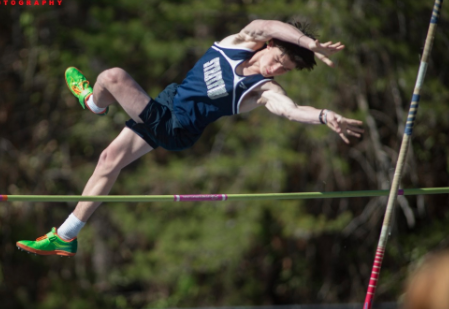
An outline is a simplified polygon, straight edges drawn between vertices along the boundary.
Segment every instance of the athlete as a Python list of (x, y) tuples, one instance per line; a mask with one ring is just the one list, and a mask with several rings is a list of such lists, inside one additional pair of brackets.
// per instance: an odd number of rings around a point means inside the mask
[[(295, 69), (304, 69), (311, 70), (316, 65), (315, 57), (333, 68), (334, 64), (328, 57), (345, 48), (341, 43), (321, 43), (301, 28), (300, 23), (284, 23), (279, 21), (255, 20), (249, 24), (238, 33), (227, 37), (213, 45), (188, 73), (181, 85), (171, 84), (155, 99), (151, 98), (123, 69), (117, 68), (106, 70), (99, 75), (93, 89), (80, 71), (72, 67), (67, 69), (65, 75), (67, 84), (82, 106), (99, 115), (107, 114), (109, 105), (118, 102), (131, 118), (122, 131), (101, 154), (95, 170), (84, 188), (83, 195), (108, 195), (122, 168), (159, 146), (174, 151), (189, 148), (196, 142), (207, 125), (221, 117), (250, 111), (260, 106), (264, 106), (272, 113), (290, 120), (308, 124), (325, 124), (349, 144), (348, 136), (360, 137), (363, 132), (361, 121), (346, 118), (330, 110), (320, 110), (313, 107), (296, 105), (274, 78)], [(47, 234), (34, 241), (17, 241), (19, 249), (42, 255), (74, 256), (77, 250), (77, 235), (101, 202), (79, 202), (73, 212), (58, 229), (54, 228)]]

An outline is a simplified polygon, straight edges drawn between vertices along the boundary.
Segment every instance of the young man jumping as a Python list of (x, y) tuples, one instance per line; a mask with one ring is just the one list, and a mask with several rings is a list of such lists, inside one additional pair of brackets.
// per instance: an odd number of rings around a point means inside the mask
[[(93, 89), (80, 71), (72, 67), (67, 69), (65, 75), (67, 84), (82, 106), (99, 115), (107, 114), (109, 105), (117, 101), (131, 118), (122, 131), (100, 155), (99, 161), (82, 194), (87, 196), (108, 195), (122, 168), (154, 149), (160, 146), (168, 150), (182, 150), (190, 147), (198, 140), (206, 126), (221, 117), (250, 111), (260, 106), (264, 106), (272, 113), (290, 120), (308, 124), (325, 124), (339, 135), (348, 144), (348, 136), (360, 137), (363, 132), (361, 121), (345, 118), (331, 110), (320, 110), (313, 107), (296, 105), (286, 94), (282, 87), (273, 78), (282, 75), (296, 68), (311, 70), (316, 65), (315, 57), (332, 67), (333, 63), (328, 57), (345, 48), (341, 43), (321, 43), (310, 35), (300, 30), (300, 25), (267, 20), (255, 20), (236, 34), (232, 35), (213, 45), (188, 73), (186, 77), (180, 85), (170, 84), (156, 99), (152, 99), (124, 70), (117, 68), (106, 70), (99, 75)], [(20, 249), (42, 255), (74, 256), (77, 250), (77, 235), (85, 223), (101, 203), (97, 202), (79, 202), (73, 212), (58, 229), (54, 228), (47, 234), (34, 241), (20, 241), (16, 243)]]

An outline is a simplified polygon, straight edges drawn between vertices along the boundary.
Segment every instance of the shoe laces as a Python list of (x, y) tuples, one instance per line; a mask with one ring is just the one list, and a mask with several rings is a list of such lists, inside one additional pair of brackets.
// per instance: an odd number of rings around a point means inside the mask
[(81, 94), (83, 90), (87, 89), (87, 88), (89, 85), (89, 81), (85, 80), (83, 80), (78, 83), (77, 83), (72, 80), (71, 87), (74, 92), (78, 95), (80, 95)]

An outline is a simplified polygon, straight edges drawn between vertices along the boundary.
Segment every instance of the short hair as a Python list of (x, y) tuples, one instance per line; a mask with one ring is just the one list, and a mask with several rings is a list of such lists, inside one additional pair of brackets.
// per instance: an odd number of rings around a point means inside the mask
[[(301, 47), (296, 44), (291, 43), (279, 40), (280, 39), (272, 39), (273, 45), (277, 47), (293, 61), (296, 65), (296, 69), (301, 70), (303, 69), (312, 70), (316, 63), (314, 55), (314, 52), (306, 48)], [(315, 35), (311, 33), (310, 29), (309, 24), (305, 23), (304, 24), (297, 20), (292, 20), (286, 23), (300, 30), (306, 36), (310, 38), (316, 40)]]

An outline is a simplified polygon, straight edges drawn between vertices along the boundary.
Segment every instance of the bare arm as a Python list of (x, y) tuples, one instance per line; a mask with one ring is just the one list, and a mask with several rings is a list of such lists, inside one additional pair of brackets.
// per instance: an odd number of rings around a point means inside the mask
[(243, 28), (239, 34), (246, 40), (250, 41), (252, 40), (256, 42), (265, 42), (269, 40), (274, 38), (294, 44), (298, 45), (305, 48), (309, 48), (309, 44), (313, 44), (314, 40), (304, 35), (301, 31), (294, 27), (286, 23), (274, 20), (255, 20)]
[(292, 43), (308, 49), (314, 52), (316, 57), (330, 66), (333, 66), (333, 62), (328, 57), (344, 48), (344, 46), (339, 42), (332, 44), (332, 42), (321, 43), (308, 37), (298, 29), (286, 23), (274, 20), (254, 20), (244, 28), (237, 34), (232, 35), (224, 39), (219, 43), (226, 45), (246, 47), (255, 50), (261, 48), (265, 43), (273, 38)]
[[(286, 94), (280, 85), (274, 82), (270, 82), (263, 85), (260, 96), (257, 101), (258, 104), (263, 104), (273, 114), (284, 117), (290, 120), (308, 124), (320, 124), (320, 114), (322, 110), (309, 106), (300, 106), (295, 104)], [(359, 120), (349, 119), (331, 111), (327, 111), (324, 118), (321, 119), (326, 123), (326, 125), (338, 134), (343, 139), (345, 143), (349, 143), (347, 136), (351, 136), (360, 137), (364, 130), (360, 127), (364, 124)]]

